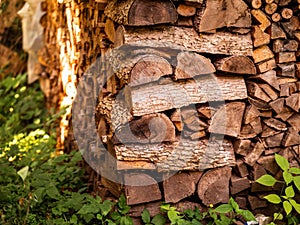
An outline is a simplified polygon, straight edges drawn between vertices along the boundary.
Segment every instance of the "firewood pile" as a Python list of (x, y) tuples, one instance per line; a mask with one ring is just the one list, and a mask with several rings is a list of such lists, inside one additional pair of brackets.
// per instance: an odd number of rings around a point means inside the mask
[[(105, 195), (108, 191), (117, 196), (124, 192), (128, 204), (132, 206), (131, 216), (138, 216), (146, 206), (152, 214), (157, 212), (162, 201), (173, 203), (182, 208), (197, 206), (201, 207), (227, 202), (232, 195), (241, 207), (256, 212), (271, 214), (273, 209), (262, 197), (274, 190), (280, 190), (280, 187), (267, 188), (253, 182), (266, 172), (280, 178), (281, 173), (274, 160), (274, 154), (278, 153), (286, 157), (293, 166), (300, 167), (300, 116), (299, 112), (300, 104), (300, 54), (299, 47), (300, 39), (300, 0), (187, 0), (183, 1), (159, 0), (113, 0), (97, 12), (105, 14), (100, 32), (102, 44), (106, 42), (105, 50), (101, 49), (102, 59), (111, 63), (109, 68), (100, 68), (98, 76), (104, 75), (109, 70), (111, 74), (107, 79), (99, 95), (96, 110), (97, 133), (107, 150), (116, 160), (104, 159), (111, 169), (111, 173), (122, 180), (123, 185), (108, 179), (104, 176), (100, 177), (99, 195)], [(85, 154), (96, 159), (103, 157), (99, 152), (92, 151)], [(108, 165), (98, 165), (95, 159), (95, 166), (106, 167)]]

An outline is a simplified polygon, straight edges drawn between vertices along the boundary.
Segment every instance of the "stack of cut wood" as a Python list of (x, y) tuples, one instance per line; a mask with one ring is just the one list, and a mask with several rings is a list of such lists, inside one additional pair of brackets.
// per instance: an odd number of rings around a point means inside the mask
[[(120, 177), (126, 185), (121, 185), (104, 177), (99, 178), (101, 182), (100, 194), (105, 195), (108, 191), (117, 196), (125, 192), (128, 204), (133, 205), (131, 215), (137, 217), (146, 206), (153, 215), (162, 201), (173, 203), (182, 208), (198, 206), (202, 207), (227, 201), (232, 195), (241, 207), (271, 214), (272, 210), (263, 197), (273, 190), (257, 184), (253, 181), (267, 172), (279, 178), (280, 172), (274, 161), (274, 154), (278, 153), (288, 158), (291, 164), (298, 167), (300, 154), (299, 117), (300, 70), (299, 57), (300, 30), (299, 23), (299, 1), (293, 0), (191, 0), (180, 1), (162, 0), (111, 0), (104, 8), (105, 1), (98, 0), (98, 4), (91, 3), (79, 7), (74, 3), (66, 3), (74, 16), (74, 21), (80, 21), (81, 39), (68, 42), (61, 51), (66, 52), (73, 48), (74, 60), (81, 65), (70, 68), (81, 75), (82, 71), (98, 53), (111, 52), (102, 60), (111, 62), (110, 68), (99, 68), (99, 76), (109, 72), (113, 72), (99, 95), (96, 116), (99, 137), (116, 160), (104, 159), (107, 164), (104, 168), (112, 168), (112, 176)], [(104, 156), (96, 152), (91, 143), (87, 143), (93, 151), (87, 152), (94, 161), (92, 166), (101, 166), (97, 159)], [(46, 37), (50, 39), (57, 35), (57, 31), (49, 28)], [(72, 38), (71, 34), (64, 30), (64, 35), (68, 38)], [(82, 124), (87, 130), (94, 124)], [(82, 105), (82, 110), (89, 111), (93, 110)], [(65, 20), (61, 20), (54, 27), (59, 27)], [(53, 60), (59, 55), (53, 53)], [(101, 14), (105, 9), (105, 17)], [(87, 87), (85, 93), (91, 91)]]

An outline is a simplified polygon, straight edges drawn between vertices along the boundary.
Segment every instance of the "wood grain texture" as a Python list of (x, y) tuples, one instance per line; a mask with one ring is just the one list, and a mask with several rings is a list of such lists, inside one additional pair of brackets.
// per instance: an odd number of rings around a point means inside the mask
[(214, 61), (214, 65), (215, 65), (217, 70), (229, 73), (235, 74), (248, 75), (252, 75), (256, 74), (256, 69), (254, 64), (252, 60), (245, 56), (231, 56), (223, 58), (222, 58), (218, 60)]
[(196, 141), (181, 138), (180, 141), (170, 144), (165, 143), (157, 144), (145, 144), (139, 145), (135, 144), (115, 145), (114, 148), (116, 154), (117, 160), (124, 161), (142, 161), (151, 162), (156, 165), (156, 166), (159, 171), (181, 170), (189, 170), (196, 171), (228, 165), (235, 165), (235, 159), (233, 147), (231, 141), (225, 139), (223, 140), (212, 140), (204, 139)]
[(177, 27), (171, 26), (144, 28), (125, 28), (121, 26), (117, 30), (115, 43), (115, 47), (125, 44), (131, 44), (135, 46), (146, 47), (162, 47), (173, 48), (175, 47), (201, 53), (201, 52), (214, 54), (237, 55), (241, 55), (252, 56), (252, 42), (250, 34), (234, 34), (227, 32), (218, 32), (214, 34), (198, 34), (193, 28)]

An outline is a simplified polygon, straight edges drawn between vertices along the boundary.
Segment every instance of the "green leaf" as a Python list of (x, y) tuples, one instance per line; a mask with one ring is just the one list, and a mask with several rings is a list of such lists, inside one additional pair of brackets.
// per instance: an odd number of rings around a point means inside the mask
[(274, 213), (273, 218), (274, 216), (274, 220), (282, 220), (283, 219), (283, 215), (280, 213)]
[(276, 194), (270, 194), (264, 197), (264, 198), (268, 200), (270, 202), (274, 204), (279, 204), (281, 202), (281, 198)]
[(293, 181), (293, 177), (288, 171), (284, 171), (283, 173), (283, 177), (286, 184), (288, 185)]
[(105, 216), (111, 211), (114, 204), (114, 203), (108, 200), (105, 200), (99, 207), (101, 211), (101, 213), (104, 217)]
[(151, 222), (155, 225), (164, 225), (166, 222), (166, 218), (159, 214), (155, 216), (154, 217)]
[(300, 168), (297, 168), (293, 167), (289, 169), (289, 172), (293, 174), (299, 175), (300, 173)]
[(78, 219), (76, 215), (74, 213), (71, 217), (70, 222), (72, 224), (78, 224)]
[(223, 204), (214, 209), (215, 212), (220, 213), (228, 213), (232, 211), (233, 211), (233, 207), (231, 205), (227, 204)]
[(46, 193), (50, 198), (54, 199), (59, 200), (61, 196), (58, 190), (55, 186), (51, 185), (47, 188)]
[(133, 225), (133, 221), (132, 218), (131, 218), (128, 216), (123, 216), (122, 218), (121, 216), (120, 225)]
[(143, 222), (146, 223), (150, 223), (151, 221), (150, 214), (148, 209), (144, 209), (141, 215), (142, 219)]
[(273, 186), (276, 182), (277, 180), (272, 176), (267, 174), (260, 177), (260, 178), (255, 181), (265, 186)]
[(298, 204), (295, 200), (291, 199), (289, 201), (294, 208), (297, 212), (298, 213), (300, 214), (300, 204)]
[(292, 210), (292, 206), (288, 201), (284, 201), (283, 203), (283, 207), (287, 215), (289, 215), (290, 214)]
[(254, 215), (248, 210), (244, 210), (240, 209), (238, 212), (239, 215), (243, 216), (243, 218), (247, 221), (256, 221), (256, 219)]
[(235, 200), (231, 197), (229, 201), (229, 202), (235, 211), (238, 211), (239, 209), (239, 205), (238, 205), (236, 201), (235, 203)]
[(288, 198), (292, 198), (296, 195), (295, 194), (294, 190), (292, 186), (290, 186), (285, 189), (285, 193)]
[(293, 176), (293, 181), (298, 190), (300, 191), (300, 176), (295, 176), (294, 178)]
[(30, 167), (26, 166), (24, 167), (17, 172), (18, 175), (22, 178), (23, 182), (24, 182), (28, 174), (29, 168)]
[(287, 171), (289, 168), (289, 163), (287, 159), (282, 156), (278, 154), (275, 154), (275, 159), (278, 165), (283, 171)]
[(175, 211), (171, 210), (173, 211), (168, 211), (167, 216), (168, 214), (168, 217), (171, 222), (171, 224), (176, 224), (178, 220), (182, 218), (179, 214), (179, 212), (177, 211)]
[(79, 211), (78, 210), (77, 214), (85, 215), (90, 214), (95, 214), (99, 212), (99, 207), (95, 206), (97, 205), (91, 204), (86, 204), (84, 205), (83, 205)]

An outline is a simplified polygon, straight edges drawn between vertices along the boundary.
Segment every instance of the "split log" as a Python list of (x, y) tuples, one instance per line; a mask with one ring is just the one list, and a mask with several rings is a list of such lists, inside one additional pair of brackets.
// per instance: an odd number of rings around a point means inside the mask
[(287, 121), (291, 126), (294, 130), (296, 130), (300, 131), (299, 120), (300, 122), (300, 114), (298, 113), (294, 113)]
[[(300, 78), (300, 62), (297, 62), (295, 65), (296, 73), (295, 71), (295, 75), (299, 80)], [(300, 82), (297, 82), (298, 85), (299, 83), (298, 87), (298, 91), (300, 91)]]
[(168, 117), (164, 114), (159, 113), (157, 114), (151, 114), (145, 115), (138, 119), (133, 120), (127, 124), (119, 127), (115, 132), (114, 138), (115, 144), (124, 143), (154, 143), (169, 142), (173, 142), (176, 140), (175, 133), (175, 128), (173, 124)]
[(272, 109), (269, 105), (269, 104), (261, 100), (252, 98), (253, 97), (248, 96), (248, 100), (250, 103), (251, 104), (255, 106), (256, 108), (257, 106), (257, 109), (264, 111), (270, 111), (268, 110)]
[(231, 76), (201, 76), (190, 80), (184, 80), (161, 85), (153, 84), (145, 85), (133, 88), (130, 88), (125, 92), (126, 98), (131, 104), (132, 114), (135, 116), (139, 116), (151, 113), (163, 111), (175, 108), (179, 108), (193, 104), (200, 103), (204, 103), (212, 101), (219, 101), (243, 99), (247, 97), (247, 92), (243, 77)]
[(267, 60), (267, 61), (256, 64), (257, 71), (260, 73), (264, 73), (273, 69), (276, 68), (277, 64), (276, 66), (276, 62), (274, 58), (273, 58), (269, 60)]
[(247, 74), (252, 75), (256, 74), (256, 69), (254, 64), (248, 57), (244, 56), (229, 56), (231, 57), (222, 58), (215, 61), (214, 64), (215, 65), (217, 70), (229, 73), (238, 74)]
[(213, 116), (208, 131), (212, 133), (223, 134), (230, 136), (237, 137), (240, 133), (242, 121), (243, 116), (245, 108), (245, 103), (241, 102), (229, 102), (231, 103), (226, 103), (226, 104), (219, 108)]
[(288, 8), (283, 8), (281, 12), (281, 14), (282, 18), (286, 19), (290, 19), (293, 15), (293, 10)]
[(126, 161), (142, 161), (151, 162), (155, 164), (159, 171), (184, 170), (188, 170), (195, 171), (223, 166), (227, 165), (231, 166), (235, 164), (235, 159), (233, 147), (231, 142), (227, 140), (211, 140), (205, 139), (194, 141), (181, 138), (180, 140), (174, 143), (146, 144), (138, 145), (134, 144), (118, 145), (113, 146), (116, 154), (117, 160)]
[(263, 61), (268, 60), (274, 57), (274, 55), (272, 51), (271, 51), (267, 45), (263, 45), (265, 46), (262, 46), (258, 48), (253, 51), (253, 58), (255, 63), (258, 63)]
[(275, 91), (274, 90), (272, 87), (267, 84), (258, 84), (261, 89), (273, 100), (276, 100), (279, 96), (279, 94)]
[(270, 15), (274, 14), (276, 11), (278, 7), (278, 5), (277, 4), (273, 2), (274, 3), (266, 4), (265, 7), (265, 12)]
[(259, 23), (259, 27), (260, 27), (262, 31), (265, 31), (267, 27), (268, 28), (271, 24), (271, 23), (268, 18), (262, 10), (258, 9), (253, 9), (255, 10), (251, 10), (251, 13), (255, 20)]
[(254, 47), (258, 47), (269, 44), (270, 42), (270, 35), (261, 30), (261, 29), (258, 25), (254, 25), (252, 28), (252, 32), (253, 44)]
[(259, 99), (268, 103), (269, 102), (271, 101), (271, 98), (261, 89), (257, 83), (249, 81), (247, 81), (247, 88), (248, 92), (251, 97)]
[(246, 124), (242, 126), (240, 133), (238, 137), (240, 139), (247, 139), (254, 138), (258, 135), (257, 134), (253, 128), (250, 124)]
[(249, 124), (254, 121), (260, 116), (260, 112), (258, 111), (257, 107), (253, 106), (255, 105), (251, 105), (247, 107), (244, 114), (244, 118), (243, 123), (245, 124)]
[(289, 128), (288, 131), (285, 136), (282, 142), (283, 146), (288, 147), (288, 146), (299, 145), (300, 143), (300, 136), (299, 131), (292, 128)]
[[(256, 163), (257, 164), (254, 164), (252, 173), (253, 179), (254, 181), (261, 177), (262, 176), (266, 174), (267, 174), (266, 170), (260, 165)], [(253, 182), (251, 185), (251, 191), (252, 193), (261, 192), (271, 191), (272, 189), (272, 187), (267, 187), (256, 182)]]
[(297, 87), (295, 83), (293, 82), (291, 83), (285, 83), (280, 85), (280, 97), (287, 97), (296, 92), (297, 92)]
[(211, 119), (211, 118), (217, 110), (217, 109), (211, 106), (201, 106), (197, 108), (197, 111), (201, 114), (198, 116), (206, 118), (207, 119)]
[[(148, 209), (149, 212), (151, 217), (153, 217), (158, 214), (160, 213), (160, 206), (162, 205), (162, 201), (155, 201), (157, 202), (152, 202), (148, 203), (135, 205), (131, 206), (130, 210), (127, 215), (131, 217), (140, 217), (144, 209)], [(136, 224), (135, 222), (134, 224)]]
[(203, 204), (207, 206), (211, 204), (223, 203), (227, 203), (229, 199), (229, 182), (231, 175), (231, 170), (233, 170), (229, 167), (222, 167), (224, 168), (219, 168), (211, 170), (205, 173), (201, 178), (198, 184), (198, 195)]
[(204, 130), (196, 131), (191, 131), (188, 129), (184, 129), (183, 132), (183, 136), (186, 138), (188, 138), (192, 140), (197, 140), (207, 136), (206, 132)]
[(277, 82), (276, 71), (272, 70), (269, 71), (255, 76), (250, 77), (253, 79), (257, 79), (265, 82), (269, 84), (270, 86), (279, 91), (280, 90), (278, 80)]
[(264, 151), (265, 149), (263, 143), (259, 142), (257, 142), (254, 147), (252, 151), (244, 158), (246, 164), (249, 164), (247, 165), (253, 166), (259, 158)]
[(107, 18), (105, 24), (105, 34), (106, 34), (108, 39), (110, 40), (108, 41), (114, 42), (115, 38), (115, 30), (114, 23), (111, 19)]
[(248, 198), (248, 200), (250, 204), (251, 209), (254, 210), (259, 208), (263, 208), (267, 207), (267, 201), (265, 199), (261, 199), (256, 196), (253, 196), (249, 195)]
[(188, 173), (178, 173), (168, 178), (163, 181), (164, 194), (165, 202), (170, 203), (168, 202), (175, 203), (176, 203), (185, 198), (190, 196), (194, 194), (196, 190), (196, 183), (197, 185), (199, 179), (195, 180), (193, 176), (192, 176)]
[(255, 134), (257, 134), (257, 135), (261, 133), (262, 131), (262, 127), (261, 120), (260, 118), (256, 118), (254, 121), (250, 122), (250, 126), (251, 126)]
[(250, 34), (240, 35), (224, 32), (218, 32), (214, 34), (203, 34), (199, 35), (193, 28), (190, 28), (169, 26), (150, 28), (131, 28), (129, 27), (125, 29), (123, 26), (119, 26), (116, 32), (115, 48), (124, 44), (130, 44), (134, 46), (147, 47), (167, 47), (173, 49), (183, 49), (202, 53), (201, 52), (214, 54), (237, 55), (241, 55), (252, 56), (252, 42)]
[(177, 26), (189, 27), (193, 27), (194, 26), (193, 23), (193, 19), (191, 17), (187, 17), (179, 16), (177, 22), (174, 24)]
[(274, 129), (264, 124), (262, 126), (262, 130), (261, 137), (263, 138), (273, 136), (276, 134), (280, 133), (280, 131)]
[(298, 43), (296, 40), (285, 40), (283, 43), (283, 51), (288, 51), (292, 52), (295, 51), (295, 53), (298, 49), (299, 44)]
[(204, 130), (208, 127), (207, 123), (206, 123), (199, 118), (198, 114), (196, 109), (192, 107), (183, 107), (181, 110), (181, 114), (184, 125), (189, 129), (193, 131), (200, 131)]
[(233, 175), (232, 177), (231, 175), (230, 182), (230, 191), (231, 195), (233, 195), (245, 190), (249, 188), (250, 188), (250, 182), (247, 177), (245, 177), (241, 178)]
[(291, 77), (295, 77), (295, 71), (296, 73), (295, 64), (293, 63), (286, 63), (284, 64), (278, 64), (278, 69), (279, 67), (278, 74), (278, 75), (282, 76)]
[(295, 93), (291, 94), (287, 99), (286, 97), (286, 105), (293, 109), (294, 111), (299, 112), (300, 106), (300, 100), (299, 102), (300, 97), (299, 93)]
[(175, 23), (177, 19), (177, 13), (175, 7), (171, 1), (163, 1), (155, 0), (151, 1), (143, 0), (129, 0), (121, 1), (115, 0), (109, 2), (105, 10), (105, 15), (114, 21), (119, 24), (134, 26), (140, 26), (160, 24), (169, 23)]
[(268, 30), (271, 39), (276, 39), (283, 38), (283, 39), (287, 38), (286, 34), (285, 33), (280, 27), (280, 26), (275, 23), (272, 23), (272, 24)]
[(279, 63), (295, 62), (296, 61), (296, 57), (295, 52), (280, 52), (276, 54), (276, 62)]
[(261, 117), (270, 118), (272, 117), (272, 110), (271, 109), (269, 110), (261, 111), (260, 114)]
[(251, 140), (236, 140), (234, 143), (234, 147), (235, 153), (240, 154), (238, 155), (246, 156), (249, 152), (251, 148)]
[(248, 169), (246, 164), (240, 159), (238, 159), (236, 163), (236, 168), (237, 172), (240, 177), (245, 177), (249, 175)]
[(289, 4), (292, 0), (279, 0), (279, 6), (285, 6)]
[(162, 197), (157, 181), (150, 176), (146, 174), (140, 173), (125, 173), (124, 175), (125, 189), (126, 200), (128, 205), (133, 205), (141, 203), (149, 202), (157, 200), (160, 200)]
[(276, 134), (272, 136), (270, 136), (264, 139), (264, 142), (265, 144), (268, 148), (279, 147), (281, 146), (281, 143), (283, 139), (284, 133), (279, 133), (277, 134)]
[(274, 118), (270, 118), (268, 119), (264, 119), (263, 121), (266, 125), (279, 131), (285, 131), (287, 130), (286, 125), (285, 123), (278, 120)]
[(291, 37), (293, 37), (294, 32), (297, 30), (300, 24), (300, 20), (299, 20), (298, 16), (294, 16), (291, 18), (286, 22), (282, 22), (281, 24), (286, 33)]
[(265, 170), (266, 170), (272, 174), (275, 175), (277, 172), (279, 167), (278, 166), (275, 160), (275, 159), (274, 155), (270, 155), (268, 156), (264, 156), (260, 157), (258, 161), (257, 160), (258, 164), (259, 164), (263, 166)]
[(131, 70), (130, 81), (130, 86), (135, 86), (148, 83), (159, 80), (162, 76), (169, 75), (173, 73), (172, 67), (171, 66), (167, 60), (159, 56), (152, 55), (148, 55), (140, 59)]
[(177, 65), (175, 71), (175, 79), (186, 79), (194, 77), (199, 75), (212, 74), (216, 71), (214, 67), (209, 59), (196, 53), (190, 52), (182, 52), (177, 55)]
[(188, 17), (193, 16), (196, 14), (196, 9), (195, 7), (183, 4), (179, 4), (179, 6), (177, 8), (177, 13), (182, 16)]
[(203, 12), (199, 11), (195, 18), (195, 23), (196, 29), (200, 32), (204, 32), (213, 30), (218, 28), (227, 27), (251, 27), (251, 17), (246, 4), (241, 0), (220, 0), (218, 1), (207, 1), (206, 6)]
[(279, 118), (285, 121), (291, 116), (292, 116), (293, 112), (288, 108), (285, 105), (285, 99), (281, 98), (276, 99), (278, 100), (273, 101), (270, 103), (269, 104), (274, 110), (277, 113), (276, 118)]
[(154, 164), (152, 163), (147, 162), (143, 161), (116, 161), (116, 167), (118, 171), (127, 170), (155, 170), (156, 168)]
[(177, 129), (178, 131), (182, 131), (183, 129), (183, 122), (181, 117), (181, 113), (180, 109), (176, 109), (171, 115), (170, 118), (173, 123)]

